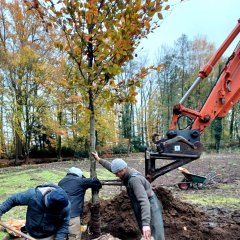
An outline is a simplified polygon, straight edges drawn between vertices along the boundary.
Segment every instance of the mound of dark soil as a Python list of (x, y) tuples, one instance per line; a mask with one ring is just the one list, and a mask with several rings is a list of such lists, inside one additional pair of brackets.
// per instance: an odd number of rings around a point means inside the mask
[[(231, 220), (223, 222), (222, 220), (218, 222), (211, 222), (210, 217), (196, 208), (195, 206), (183, 202), (172, 196), (171, 192), (159, 186), (158, 188), (154, 189), (159, 199), (161, 199), (163, 206), (163, 215), (164, 219), (166, 240), (205, 240), (209, 239), (214, 240), (226, 240), (228, 239), (235, 240), (239, 239), (240, 224)], [(101, 200), (100, 206), (102, 233), (109, 233), (114, 236), (124, 240), (136, 239), (140, 239), (141, 235), (136, 224), (136, 222), (126, 191), (124, 191), (111, 200)], [(90, 218), (90, 205), (88, 202), (85, 206), (84, 217), (84, 223), (87, 224)], [(83, 239), (88, 239), (87, 236), (83, 236)]]

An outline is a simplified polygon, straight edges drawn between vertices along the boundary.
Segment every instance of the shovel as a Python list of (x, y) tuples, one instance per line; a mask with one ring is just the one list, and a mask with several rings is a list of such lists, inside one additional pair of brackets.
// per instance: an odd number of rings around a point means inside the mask
[(17, 230), (10, 226), (2, 222), (0, 222), (0, 225), (7, 229), (8, 229), (16, 233), (25, 238), (29, 240), (36, 240), (36, 239), (18, 230)]

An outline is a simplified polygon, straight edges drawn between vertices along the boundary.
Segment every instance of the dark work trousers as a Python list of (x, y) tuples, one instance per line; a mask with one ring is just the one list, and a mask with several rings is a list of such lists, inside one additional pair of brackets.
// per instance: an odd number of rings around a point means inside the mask
[[(151, 218), (150, 222), (151, 234), (153, 238), (154, 236), (154, 240), (165, 240), (164, 227), (162, 213), (162, 205), (155, 194), (153, 196), (149, 197), (150, 206), (150, 210)], [(135, 196), (134, 198), (130, 191), (129, 193), (131, 197), (131, 204), (133, 208), (138, 225), (142, 233), (141, 209), (141, 208), (139, 204), (137, 202)]]
[(162, 206), (156, 195), (154, 194), (153, 196), (149, 198), (151, 211), (151, 220), (150, 225), (151, 229), (151, 233), (155, 240), (165, 240), (164, 227), (162, 213)]

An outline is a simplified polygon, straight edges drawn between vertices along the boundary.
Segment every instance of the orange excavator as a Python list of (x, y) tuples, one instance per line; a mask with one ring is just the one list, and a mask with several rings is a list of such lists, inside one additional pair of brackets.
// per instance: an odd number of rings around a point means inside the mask
[[(228, 59), (215, 85), (212, 89), (207, 99), (201, 109), (198, 111), (184, 107), (184, 103), (200, 83), (204, 79), (210, 74), (213, 68), (229, 46), (240, 32), (240, 18), (236, 26), (204, 67), (200, 70), (197, 78), (178, 104), (173, 107), (173, 113), (171, 125), (169, 130), (166, 134), (166, 138), (158, 139), (158, 134), (154, 134), (152, 137), (152, 141), (156, 146), (156, 150), (145, 150), (145, 175), (151, 183), (153, 181), (158, 177), (164, 174), (199, 158), (203, 150), (203, 147), (200, 141), (200, 136), (216, 117), (222, 118), (226, 116), (233, 106), (237, 103), (240, 98), (240, 43), (238, 43), (232, 54)], [(167, 164), (160, 168), (156, 168), (156, 159), (171, 160), (171, 163)], [(179, 123), (183, 118), (187, 118), (188, 125), (183, 129), (179, 127)]]

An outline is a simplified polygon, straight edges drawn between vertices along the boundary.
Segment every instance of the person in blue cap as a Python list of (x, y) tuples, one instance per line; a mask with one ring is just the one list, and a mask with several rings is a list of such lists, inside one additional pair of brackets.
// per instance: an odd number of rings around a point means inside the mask
[(99, 157), (97, 152), (92, 152), (92, 154), (96, 160), (105, 168), (113, 173), (122, 180), (123, 183), (126, 188), (138, 225), (142, 233), (144, 240), (148, 240), (152, 239), (152, 237), (156, 240), (164, 240), (165, 238), (163, 221), (162, 212), (162, 205), (153, 191), (150, 183), (141, 173), (134, 169), (129, 167), (123, 159), (119, 158), (114, 159), (111, 163), (106, 160), (104, 160)]
[(70, 217), (70, 202), (67, 195), (64, 190), (60, 187), (56, 185), (52, 184), (43, 184), (33, 188), (31, 188), (26, 191), (14, 194), (5, 201), (0, 205), (0, 217), (11, 209), (16, 206), (27, 206), (26, 221), (25, 227), (28, 234), (32, 237), (39, 240), (64, 240), (68, 233), (68, 228)]
[(83, 173), (81, 169), (75, 167), (71, 167), (68, 171), (67, 175), (57, 184), (64, 189), (68, 196), (71, 203), (71, 210), (70, 217), (69, 232), (68, 239), (71, 240), (80, 240), (81, 238), (81, 232), (80, 227), (81, 217), (83, 213), (84, 201), (84, 199), (85, 193), (88, 188), (92, 188), (97, 190), (101, 188), (101, 182), (96, 178), (87, 178), (83, 176)]

